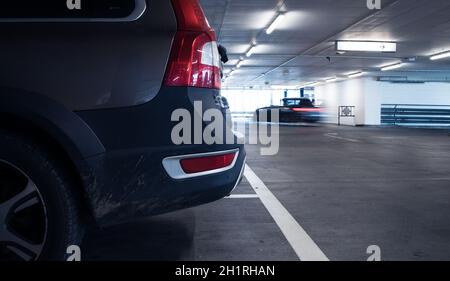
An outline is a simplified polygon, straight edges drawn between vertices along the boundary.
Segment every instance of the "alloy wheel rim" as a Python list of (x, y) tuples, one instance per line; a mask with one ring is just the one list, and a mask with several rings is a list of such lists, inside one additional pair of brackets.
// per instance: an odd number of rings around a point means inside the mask
[(47, 239), (48, 223), (46, 206), (37, 186), (30, 177), (16, 166), (6, 161), (0, 159), (0, 253), (0, 260), (35, 260), (39, 259), (43, 251), (45, 243)]

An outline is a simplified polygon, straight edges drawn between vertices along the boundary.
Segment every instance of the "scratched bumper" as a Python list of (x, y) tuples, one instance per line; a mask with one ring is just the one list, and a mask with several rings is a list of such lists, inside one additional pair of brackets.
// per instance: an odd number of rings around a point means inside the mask
[[(110, 153), (89, 159), (90, 166), (94, 168), (96, 180), (90, 191), (89, 195), (96, 221), (100, 225), (106, 225), (115, 224), (143, 217), (164, 213), (208, 203), (225, 197), (233, 190), (240, 178), (245, 156), (245, 151), (242, 146), (237, 146), (240, 150), (239, 157), (233, 169), (217, 174), (182, 180), (174, 180), (167, 175), (161, 163), (163, 158), (169, 155), (181, 154), (206, 151), (193, 148), (181, 148), (174, 150), (159, 150), (151, 149), (147, 151), (125, 152)], [(224, 150), (224, 146), (218, 150)]]
[[(213, 108), (220, 109), (216, 103), (216, 99), (220, 92), (216, 90), (185, 88), (180, 87), (168, 88), (163, 87), (157, 97), (150, 102), (134, 107), (78, 112), (79, 116), (86, 122), (104, 145), (107, 153), (86, 159), (90, 172), (90, 182), (85, 186), (87, 200), (96, 223), (102, 226), (120, 223), (148, 216), (169, 212), (218, 200), (229, 194), (239, 179), (246, 155), (243, 145), (173, 145), (171, 138), (171, 130), (177, 124), (171, 121), (171, 115), (174, 110), (182, 108), (187, 110), (193, 115), (200, 113), (193, 108), (196, 101), (201, 101), (203, 106), (203, 113), (207, 110)], [(174, 180), (167, 175), (162, 163), (163, 158), (175, 156), (202, 153), (230, 150), (237, 148), (241, 151), (233, 169), (220, 173), (182, 180)], [(209, 124), (203, 123), (203, 129)], [(225, 125), (223, 130), (230, 130)]]

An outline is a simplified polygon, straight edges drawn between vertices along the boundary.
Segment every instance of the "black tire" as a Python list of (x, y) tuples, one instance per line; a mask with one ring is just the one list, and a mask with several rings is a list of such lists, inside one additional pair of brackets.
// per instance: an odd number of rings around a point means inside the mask
[[(0, 239), (2, 231), (6, 233), (3, 237), (11, 237), (11, 232), (28, 242), (35, 241), (30, 245), (39, 244), (39, 250), (33, 246), (33, 251), (29, 251), (21, 244), (14, 244), (11, 239), (4, 241), (0, 241), (0, 259), (61, 260), (66, 260), (67, 247), (71, 245), (81, 245), (84, 229), (81, 219), (71, 178), (68, 173), (64, 170), (63, 165), (47, 148), (19, 135), (5, 131), (0, 130), (0, 178), (0, 189), (6, 190), (10, 187), (11, 191), (8, 199), (8, 192), (0, 193), (0, 206), (6, 206), (3, 213), (10, 213), (9, 218), (2, 221), (0, 207)], [(25, 190), (31, 185), (38, 190), (28, 197), (17, 201), (17, 205), (25, 205), (25, 200), (33, 200), (35, 205), (26, 208), (35, 208), (32, 212), (22, 207), (9, 207), (5, 202), (15, 201), (21, 194), (27, 193), (20, 190)], [(15, 194), (15, 190), (26, 182), (27, 187), (19, 190), (19, 196)], [(26, 218), (27, 212), (39, 217)], [(22, 232), (12, 229), (18, 225)], [(35, 237), (26, 239), (22, 237)], [(19, 179), (22, 175), (25, 179)], [(19, 221), (13, 225), (15, 220)], [(18, 252), (24, 254), (19, 256)], [(45, 226), (43, 234), (43, 225)]]

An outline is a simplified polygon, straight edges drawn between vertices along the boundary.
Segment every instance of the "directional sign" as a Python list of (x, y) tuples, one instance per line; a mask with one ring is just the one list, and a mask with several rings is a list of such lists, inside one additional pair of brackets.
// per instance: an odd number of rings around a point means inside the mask
[(354, 111), (355, 107), (353, 106), (343, 106), (339, 107), (339, 115), (342, 117), (354, 117)]

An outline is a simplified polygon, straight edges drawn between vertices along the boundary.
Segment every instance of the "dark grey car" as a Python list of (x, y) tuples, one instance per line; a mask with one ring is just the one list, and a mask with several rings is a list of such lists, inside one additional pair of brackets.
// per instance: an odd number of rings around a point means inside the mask
[[(80, 244), (86, 224), (105, 226), (210, 202), (226, 196), (236, 185), (244, 168), (245, 152), (243, 146), (236, 144), (191, 144), (175, 145), (171, 139), (171, 113), (181, 107), (196, 115), (213, 108), (227, 112), (217, 100), (220, 95), (220, 64), (214, 31), (210, 27), (197, 0), (126, 0), (36, 1), (26, 0), (3, 6), (0, 12), (0, 138), (0, 259), (64, 259), (67, 246)], [(195, 112), (193, 104), (201, 100), (203, 112)]]

